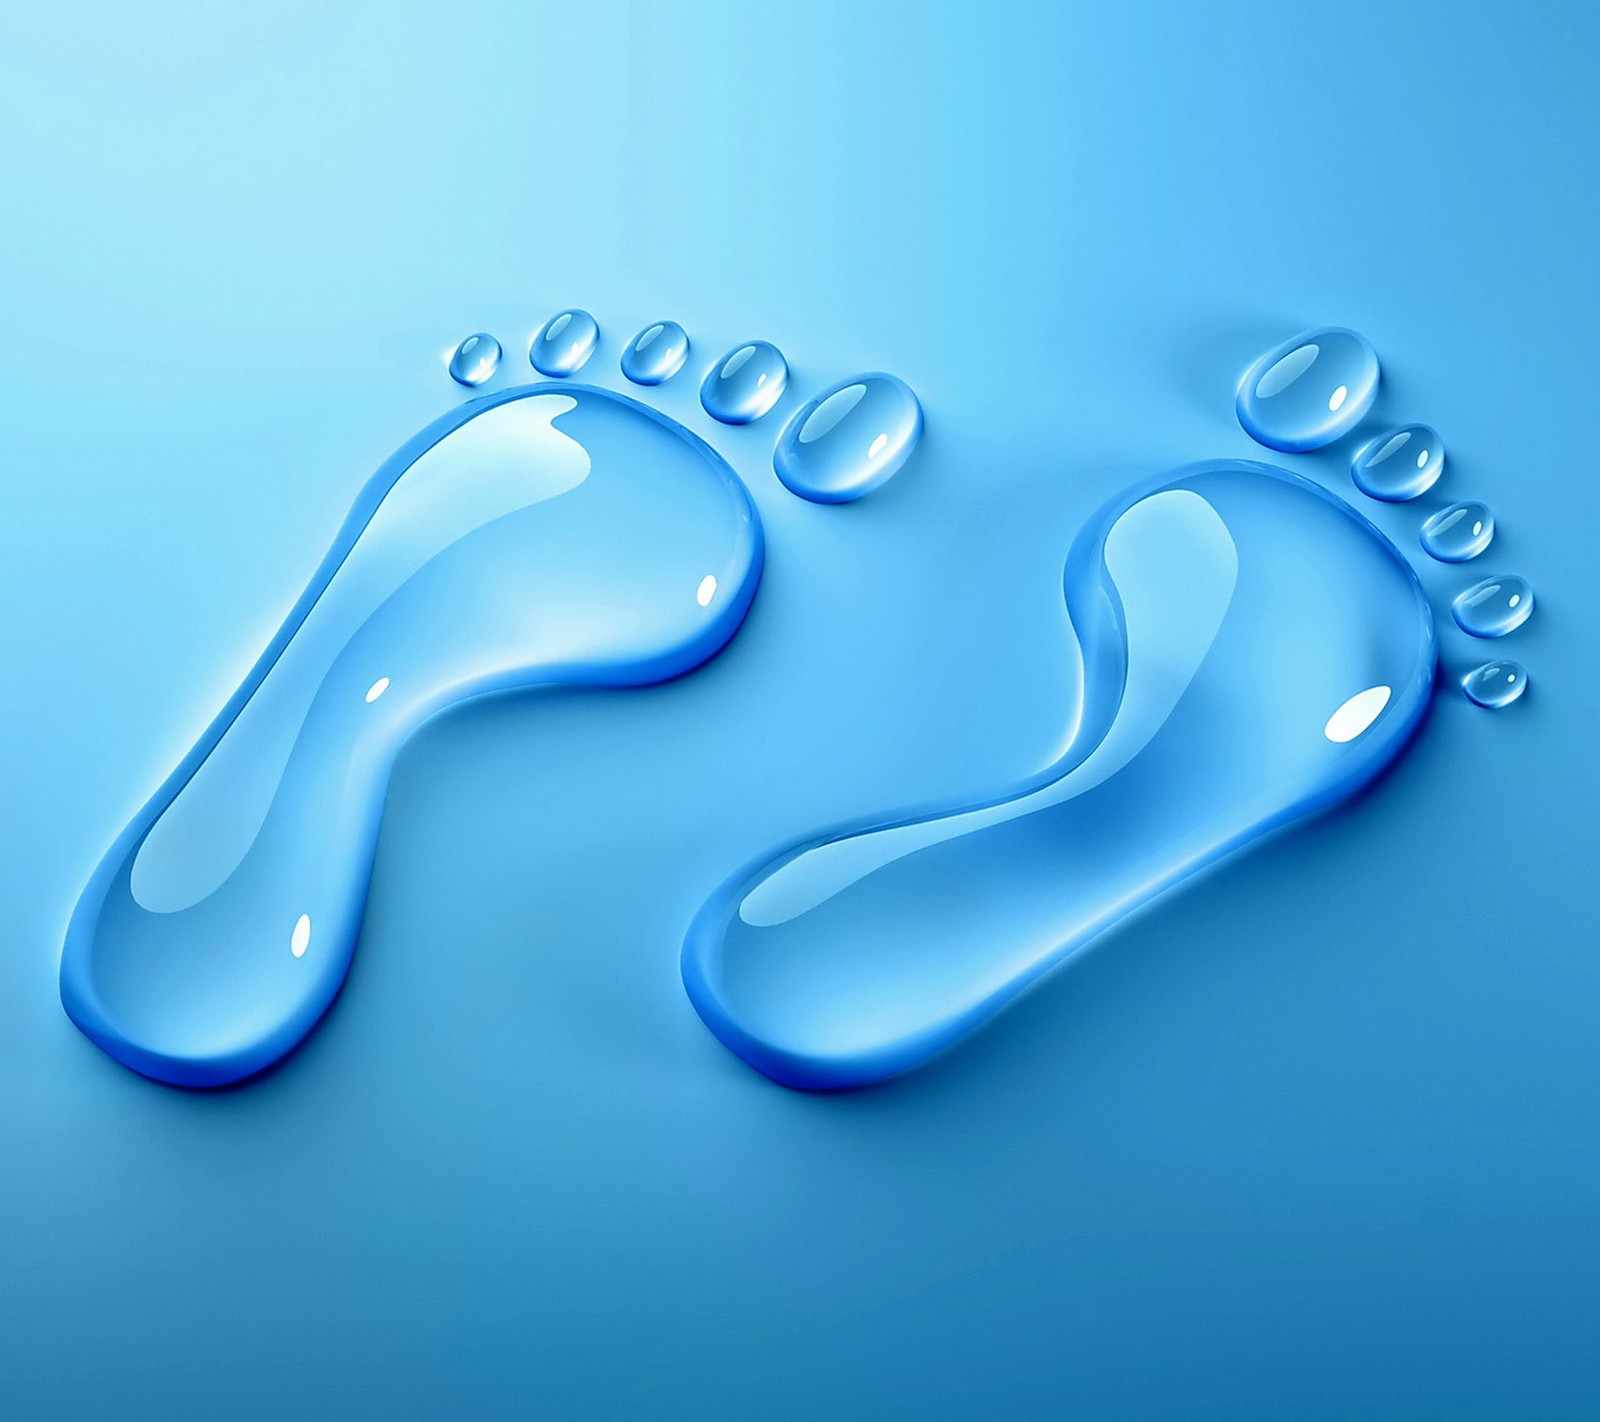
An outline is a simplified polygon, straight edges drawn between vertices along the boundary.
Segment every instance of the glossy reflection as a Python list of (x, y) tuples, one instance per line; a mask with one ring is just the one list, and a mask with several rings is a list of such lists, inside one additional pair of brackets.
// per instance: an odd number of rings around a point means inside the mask
[(741, 425), (754, 421), (769, 412), (782, 395), (788, 380), (788, 365), (778, 349), (763, 340), (740, 345), (721, 358), (706, 377), (701, 388), (701, 402), (707, 412), (726, 425)]
[(1083, 657), (1083, 702), (1061, 709), (1072, 747), (1057, 765), (980, 803), (818, 830), (796, 825), (796, 839), (726, 882), (696, 915), (685, 942), (682, 973), (693, 1003), (712, 1030), (749, 1063), (786, 1085), (824, 1089), (866, 1083), (910, 1069), (950, 1046), (1116, 921), (1206, 864), (1282, 825), (1341, 801), (1372, 780), (1406, 745), (1429, 707), (1436, 644), (1431, 607), (1408, 563), (1368, 521), (1309, 481), (1262, 464), (1220, 460), (1183, 469), (1121, 495), (1089, 522), (1066, 556), (1065, 600)]
[(572, 375), (585, 365), (594, 352), (599, 336), (598, 324), (589, 313), (580, 309), (570, 309), (553, 316), (537, 333), (530, 347), (529, 360), (534, 368), (546, 376), (563, 377)]
[(652, 386), (660, 384), (675, 375), (685, 364), (690, 347), (688, 335), (677, 322), (655, 322), (640, 331), (626, 347), (621, 357), (620, 367), (626, 378), (639, 385)]
[(1443, 469), (1444, 453), (1442, 441), (1436, 431), (1424, 424), (1411, 424), (1387, 431), (1365, 444), (1351, 462), (1351, 477), (1357, 487), (1370, 497), (1388, 502), (1406, 502), (1427, 492), (1437, 481)]
[(1484, 503), (1468, 501), (1454, 504), (1438, 511), (1425, 521), (1418, 536), (1421, 546), (1432, 557), (1442, 562), (1455, 563), (1467, 561), (1479, 555), (1488, 547), (1494, 536), (1495, 524), (1491, 510)]
[(449, 373), (456, 382), (467, 387), (477, 387), (492, 377), (499, 365), (502, 355), (502, 347), (494, 336), (480, 332), (467, 337), (456, 348), (449, 363)]
[(389, 771), (399, 747), (422, 720), (460, 699), (508, 687), (549, 683), (630, 686), (670, 679), (712, 656), (740, 625), (761, 567), (761, 530), (745, 490), (718, 455), (683, 428), (627, 398), (577, 385), (537, 384), (486, 396), (437, 421), (386, 463), (367, 488), (312, 583), (237, 694), (97, 868), (72, 917), (60, 970), (63, 1001), (74, 1022), (110, 1053), (139, 1072), (182, 1085), (215, 1085), (250, 1076), (291, 1050), (314, 1025), (343, 983), (357, 938)]
[(1352, 430), (1371, 407), (1380, 379), (1378, 358), (1372, 346), (1359, 333), (1343, 328), (1329, 327), (1305, 332), (1261, 356), (1244, 375), (1237, 392), (1236, 409), (1241, 426), (1259, 443), (1284, 452), (1303, 452), (1323, 447)]
[(1503, 636), (1521, 626), (1532, 613), (1534, 602), (1533, 591), (1525, 579), (1514, 575), (1497, 575), (1482, 580), (1460, 593), (1452, 602), (1452, 616), (1461, 629), (1476, 637), (1489, 638)]
[(1466, 674), (1461, 681), (1463, 693), (1476, 704), (1487, 709), (1500, 709), (1516, 701), (1527, 688), (1527, 673), (1519, 663), (1512, 661), (1499, 661), (1484, 664)]
[(870, 372), (839, 383), (802, 407), (785, 426), (774, 451), (774, 466), (780, 480), (793, 493), (817, 503), (840, 503), (857, 499), (881, 486), (903, 466), (920, 440), (923, 423), (921, 405), (907, 384), (892, 375)]

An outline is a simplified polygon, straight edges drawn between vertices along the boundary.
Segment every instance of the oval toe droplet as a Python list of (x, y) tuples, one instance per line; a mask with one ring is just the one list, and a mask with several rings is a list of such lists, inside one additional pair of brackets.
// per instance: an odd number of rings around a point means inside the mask
[(478, 387), (492, 377), (499, 365), (502, 355), (502, 346), (495, 337), (487, 333), (479, 332), (465, 338), (454, 351), (448, 366), (450, 376), (458, 383), (467, 387)]
[(537, 333), (530, 347), (529, 360), (536, 370), (550, 377), (564, 377), (572, 375), (586, 364), (595, 349), (599, 334), (598, 324), (589, 313), (580, 309), (568, 309), (554, 316)]
[(1425, 521), (1419, 535), (1421, 546), (1434, 559), (1449, 563), (1465, 562), (1479, 555), (1488, 547), (1494, 536), (1495, 524), (1492, 512), (1484, 503), (1469, 501), (1454, 504), (1438, 511)]
[(640, 331), (626, 347), (620, 359), (620, 367), (626, 378), (639, 385), (652, 386), (660, 384), (679, 372), (685, 363), (690, 349), (689, 339), (683, 327), (674, 321), (655, 322)]
[(1517, 700), (1525, 691), (1527, 684), (1527, 673), (1521, 665), (1513, 661), (1501, 661), (1484, 664), (1466, 674), (1461, 683), (1464, 694), (1477, 705), (1489, 709), (1500, 709)]
[(1380, 378), (1379, 360), (1370, 342), (1352, 330), (1330, 327), (1306, 332), (1264, 354), (1249, 368), (1239, 386), (1236, 408), (1241, 425), (1252, 438), (1268, 447), (1287, 452), (1303, 452), (1323, 447), (1352, 430), (1373, 404)]
[(881, 486), (905, 464), (921, 438), (923, 419), (920, 403), (906, 383), (891, 375), (870, 372), (841, 382), (803, 406), (785, 427), (774, 452), (774, 466), (780, 480), (793, 493), (817, 503), (840, 503), (857, 499)]
[(1489, 638), (1506, 635), (1526, 622), (1533, 608), (1533, 591), (1525, 579), (1514, 575), (1498, 575), (1480, 581), (1459, 594), (1452, 603), (1452, 616), (1461, 629), (1476, 637)]
[(1411, 424), (1390, 430), (1370, 441), (1357, 452), (1351, 464), (1351, 478), (1358, 488), (1370, 497), (1387, 502), (1405, 502), (1426, 493), (1437, 481), (1443, 469), (1444, 455), (1442, 441), (1435, 429), (1423, 424)]
[(789, 379), (787, 363), (779, 350), (767, 342), (755, 341), (738, 346), (721, 359), (706, 376), (701, 389), (701, 402), (707, 413), (723, 423), (734, 425), (749, 423), (768, 413), (782, 395)]

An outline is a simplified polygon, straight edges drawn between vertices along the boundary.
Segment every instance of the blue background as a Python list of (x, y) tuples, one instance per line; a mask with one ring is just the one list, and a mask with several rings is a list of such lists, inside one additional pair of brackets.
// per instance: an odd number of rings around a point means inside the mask
[[(13, 1416), (1566, 1418), (1600, 1412), (1600, 977), (1590, 903), (1596, 849), (1595, 408), (1600, 14), (1593, 6), (1022, 4), (975, 5), (9, 6), (0, 24), (0, 922), (0, 1398)], [(1267, 344), (1324, 321), (1365, 331), (1386, 361), (1378, 418), (1430, 420), (1450, 449), (1439, 498), (1485, 497), (1502, 523), (1484, 567), (1529, 575), (1540, 610), (1501, 650), (1529, 664), (1531, 694), (1499, 716), (1444, 695), (1420, 744), (1372, 794), (1172, 895), (933, 1068), (883, 1088), (828, 1098), (787, 1093), (746, 1069), (704, 1032), (678, 984), (677, 940), (700, 897), (749, 852), (826, 821), (1011, 780), (1055, 754), (1074, 685), (1059, 567), (1081, 518), (1127, 481), (1202, 456), (1257, 453), (1232, 419), (1235, 376)], [(531, 329), (568, 303), (594, 310), (606, 339), (587, 376), (614, 385), (621, 342), (652, 318), (679, 318), (696, 350), (660, 402), (723, 449), (753, 488), (771, 536), (767, 579), (742, 636), (702, 674), (649, 692), (517, 695), (430, 724), (397, 768), (358, 965), (331, 1019), (285, 1067), (240, 1091), (188, 1094), (136, 1078), (82, 1039), (56, 1004), (56, 959), (69, 908), (98, 855), (247, 669), (375, 465), (456, 398), (440, 356), (469, 330), (497, 331), (517, 370)], [(779, 487), (768, 462), (780, 418), (828, 381), (878, 367), (910, 380), (929, 414), (919, 458), (878, 496), (842, 509), (804, 505)], [(750, 336), (779, 343), (795, 371), (782, 411), (742, 431), (713, 427), (695, 405), (694, 373)], [(1347, 446), (1289, 463), (1346, 491)], [(1423, 510), (1365, 508), (1409, 546)], [(1486, 650), (1446, 630), (1445, 668), (1459, 674)], [(1469, 575), (1426, 569), (1442, 598)]]

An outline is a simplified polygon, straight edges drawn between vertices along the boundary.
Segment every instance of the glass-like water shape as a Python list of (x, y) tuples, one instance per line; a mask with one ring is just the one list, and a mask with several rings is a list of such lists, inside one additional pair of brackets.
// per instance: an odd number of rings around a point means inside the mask
[(502, 347), (495, 337), (487, 333), (479, 332), (465, 338), (455, 350), (449, 363), (449, 373), (456, 382), (467, 387), (478, 387), (492, 377), (499, 365), (502, 355)]
[(1425, 521), (1420, 531), (1419, 540), (1422, 547), (1430, 556), (1442, 562), (1459, 563), (1475, 558), (1487, 548), (1494, 537), (1495, 525), (1492, 511), (1482, 502), (1469, 501), (1456, 503), (1436, 512)]
[(801, 408), (785, 426), (774, 451), (774, 468), (781, 482), (795, 494), (817, 503), (840, 503), (857, 499), (881, 486), (903, 466), (922, 437), (923, 411), (913, 391), (895, 376), (876, 372), (855, 376), (830, 388)]
[(765, 415), (780, 400), (788, 381), (788, 365), (777, 347), (763, 341), (753, 341), (736, 347), (715, 364), (702, 383), (701, 402), (706, 411), (722, 423), (736, 426), (749, 423)]
[(1427, 712), (1437, 658), (1431, 605), (1408, 563), (1370, 522), (1308, 480), (1258, 463), (1226, 460), (1191, 466), (1124, 493), (1091, 520), (1067, 553), (1064, 597), (1082, 651), (1082, 704), (1062, 710), (1072, 747), (1056, 766), (981, 803), (808, 832), (728, 880), (699, 911), (686, 937), (682, 967), (690, 998), (711, 1029), (750, 1064), (789, 1086), (827, 1089), (871, 1082), (914, 1067), (952, 1045), (1118, 920), (1195, 871), (1276, 828), (1347, 799), (1399, 756)]
[(1240, 424), (1255, 441), (1283, 452), (1305, 452), (1323, 447), (1352, 430), (1370, 409), (1377, 392), (1381, 373), (1376, 352), (1363, 336), (1346, 328), (1328, 327), (1302, 333), (1261, 356), (1244, 375), (1237, 392), (1236, 409)]
[(529, 350), (529, 360), (533, 367), (545, 376), (566, 377), (575, 373), (585, 365), (592, 355), (598, 342), (599, 328), (593, 316), (580, 309), (568, 309), (551, 318), (534, 337)]
[(1491, 638), (1505, 635), (1523, 625), (1531, 614), (1534, 603), (1533, 591), (1527, 580), (1515, 575), (1495, 575), (1482, 580), (1458, 594), (1452, 604), (1452, 616), (1461, 629), (1476, 637)]
[(1444, 468), (1444, 448), (1437, 431), (1424, 424), (1411, 424), (1387, 431), (1365, 444), (1352, 460), (1351, 477), (1358, 488), (1370, 497), (1387, 502), (1404, 502), (1416, 498), (1434, 486)]
[(1498, 661), (1484, 664), (1467, 673), (1461, 683), (1464, 694), (1477, 705), (1490, 709), (1500, 709), (1509, 705), (1521, 697), (1527, 686), (1527, 672), (1519, 663), (1512, 661)]
[(690, 349), (689, 339), (683, 327), (675, 322), (656, 322), (640, 331), (624, 350), (620, 360), (620, 367), (626, 378), (639, 385), (652, 386), (660, 384), (675, 375), (684, 365)]
[(339, 538), (280, 631), (196, 746), (118, 838), (86, 887), (70, 923), (61, 968), (62, 999), (73, 1020), (111, 1055), (144, 1074), (189, 1086), (212, 1086), (248, 1077), (285, 1055), (308, 1033), (344, 982), (358, 934), (388, 776), (399, 746), (427, 716), (466, 697), (532, 683), (637, 686), (677, 676), (714, 655), (741, 625), (763, 562), (761, 528), (748, 494), (720, 456), (682, 427), (626, 397), (578, 385), (534, 384), (482, 397), (437, 420), (386, 462), (361, 495)]

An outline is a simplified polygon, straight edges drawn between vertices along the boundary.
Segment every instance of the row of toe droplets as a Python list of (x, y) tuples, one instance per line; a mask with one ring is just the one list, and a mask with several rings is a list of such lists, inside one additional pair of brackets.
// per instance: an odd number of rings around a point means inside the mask
[[(1305, 332), (1264, 353), (1246, 372), (1239, 386), (1235, 408), (1241, 425), (1252, 438), (1277, 451), (1302, 453), (1320, 449), (1353, 431), (1373, 405), (1382, 375), (1376, 351), (1363, 336), (1346, 328), (1326, 327)], [(1392, 504), (1414, 500), (1433, 488), (1444, 471), (1443, 441), (1431, 425), (1411, 423), (1384, 431), (1361, 445), (1349, 466), (1353, 484), (1367, 496)], [(1452, 619), (1465, 632), (1477, 638), (1496, 638), (1512, 632), (1528, 620), (1535, 602), (1531, 586), (1521, 576), (1502, 574), (1482, 579), (1458, 593), (1451, 604)], [(1496, 520), (1482, 502), (1464, 500), (1434, 512), (1421, 526), (1418, 540), (1423, 550), (1441, 563), (1464, 563), (1480, 555), (1493, 541)], [(1515, 701), (1527, 687), (1527, 672), (1514, 661), (1498, 661), (1478, 666), (1460, 681), (1465, 696), (1481, 706), (1497, 709)]]
[[(855, 501), (881, 486), (903, 467), (920, 442), (924, 415), (914, 391), (896, 376), (871, 371), (837, 383), (803, 405), (785, 423), (775, 445), (772, 464), (787, 490), (812, 502), (831, 504)], [(786, 393), (791, 371), (781, 351), (769, 342), (756, 340), (736, 345), (706, 369), (700, 387), (700, 404), (713, 419), (730, 426), (748, 425), (768, 415)], [(540, 374), (557, 379), (572, 376), (585, 366), (599, 344), (600, 328), (592, 314), (577, 308), (562, 311), (541, 326), (529, 345), (528, 361)], [(687, 332), (675, 321), (657, 321), (639, 331), (625, 347), (619, 361), (622, 374), (635, 385), (651, 387), (666, 383), (686, 367), (692, 346)], [(465, 338), (448, 357), (449, 375), (464, 387), (477, 388), (496, 375), (504, 352), (497, 338), (481, 331)]]

